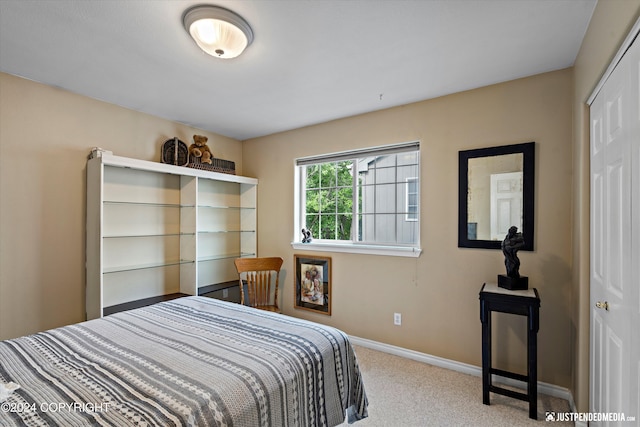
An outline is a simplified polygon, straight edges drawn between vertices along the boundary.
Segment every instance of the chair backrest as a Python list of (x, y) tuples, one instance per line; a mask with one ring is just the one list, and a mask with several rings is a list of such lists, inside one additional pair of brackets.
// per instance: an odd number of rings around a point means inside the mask
[[(273, 311), (279, 311), (278, 302), (278, 295), (279, 275), (281, 267), (283, 263), (283, 259), (279, 257), (264, 257), (262, 258), (239, 258), (235, 259), (235, 264), (239, 277), (241, 299), (241, 303), (247, 305), (257, 308), (267, 309)], [(275, 288), (272, 293), (272, 283)]]

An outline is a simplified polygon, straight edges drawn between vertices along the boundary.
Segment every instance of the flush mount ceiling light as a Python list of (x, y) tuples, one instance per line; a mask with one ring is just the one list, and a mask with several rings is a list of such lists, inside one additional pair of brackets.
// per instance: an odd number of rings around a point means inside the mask
[(226, 59), (238, 57), (253, 40), (253, 33), (251, 27), (243, 18), (231, 11), (223, 8), (211, 5), (200, 5), (187, 10), (182, 18), (184, 26), (199, 47), (205, 52), (212, 56)]

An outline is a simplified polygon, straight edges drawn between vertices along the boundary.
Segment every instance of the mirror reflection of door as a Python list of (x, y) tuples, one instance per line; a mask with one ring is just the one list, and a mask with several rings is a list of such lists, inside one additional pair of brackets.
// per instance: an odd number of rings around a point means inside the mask
[(523, 202), (522, 172), (514, 172), (512, 173), (491, 174), (491, 181), (490, 193), (491, 201), (491, 240), (502, 240), (506, 235), (511, 226), (515, 226), (522, 232)]
[(522, 232), (523, 204), (523, 153), (473, 158), (468, 160), (467, 220), (468, 230), (468, 239), (473, 240), (485, 240), (500, 241), (504, 239), (510, 226), (515, 225)]

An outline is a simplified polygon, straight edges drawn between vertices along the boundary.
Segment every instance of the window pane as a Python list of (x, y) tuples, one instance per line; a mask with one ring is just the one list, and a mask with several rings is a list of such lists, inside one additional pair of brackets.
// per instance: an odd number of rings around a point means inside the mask
[(395, 219), (396, 215), (390, 214), (385, 214), (383, 215), (377, 215), (376, 228), (376, 242), (381, 243), (396, 243), (396, 232)]
[(306, 215), (306, 228), (311, 231), (313, 239), (314, 238), (318, 238), (319, 234), (320, 215)]
[(359, 183), (362, 185), (371, 185), (375, 183), (375, 168), (373, 167), (369, 167), (365, 168), (361, 166), (359, 170)]
[(397, 162), (398, 166), (411, 165), (416, 165), (419, 163), (418, 160), (418, 152), (409, 152), (405, 153), (401, 153), (397, 155)]
[(375, 212), (375, 186), (371, 185), (361, 185), (358, 189), (360, 194), (359, 201), (359, 212), (364, 213), (370, 214)]
[(352, 187), (344, 187), (337, 190), (337, 213), (347, 214), (351, 214), (353, 210), (353, 191)]
[(397, 239), (397, 244), (403, 244), (410, 245), (418, 243), (418, 221), (406, 221), (406, 215), (402, 214), (396, 215)]
[(319, 238), (324, 239), (336, 239), (336, 215), (321, 215), (320, 225)]
[(370, 214), (359, 215), (359, 219), (361, 226), (361, 235), (359, 236), (359, 240), (366, 243), (370, 243), (372, 242), (385, 244), (392, 243), (396, 243), (396, 233), (395, 214), (378, 214), (374, 215)]
[(417, 177), (419, 172), (418, 170), (418, 166), (417, 165), (413, 165), (411, 166), (402, 166), (397, 168), (397, 182), (403, 182), (407, 180), (409, 178), (413, 178)]
[(311, 165), (306, 167), (306, 188), (308, 189), (319, 188), (319, 176), (320, 178), (319, 169), (319, 165)]
[(336, 199), (335, 190), (331, 189), (320, 190), (320, 196), (322, 201), (321, 208), (321, 213), (326, 214), (332, 214), (336, 212)]
[(374, 158), (370, 165), (372, 167), (379, 169), (387, 168), (396, 166), (396, 154), (391, 154), (393, 155), (378, 156)]
[(375, 232), (374, 234), (375, 226), (375, 219), (374, 215), (364, 214), (358, 214), (359, 228), (359, 234), (356, 239), (361, 242), (368, 241), (366, 240), (372, 241), (374, 240)]
[(343, 214), (337, 216), (338, 221), (337, 238), (339, 240), (351, 240), (351, 234), (352, 220), (353, 216), (350, 214)]
[(352, 186), (352, 167), (353, 161), (341, 161), (343, 162), (338, 162), (337, 167), (337, 181), (336, 186)]
[(376, 170), (376, 179), (375, 183), (377, 184), (392, 183), (396, 182), (396, 169), (393, 165), (385, 167), (380, 166), (382, 165), (377, 165)]
[(306, 193), (306, 214), (315, 213), (320, 213), (320, 190), (307, 190)]
[(321, 165), (321, 174), (320, 183), (322, 188), (327, 188), (336, 186), (336, 163), (326, 163)]
[(379, 214), (384, 213), (395, 213), (397, 209), (396, 203), (397, 197), (396, 184), (386, 184), (382, 185), (376, 185), (374, 190), (375, 194), (375, 213)]

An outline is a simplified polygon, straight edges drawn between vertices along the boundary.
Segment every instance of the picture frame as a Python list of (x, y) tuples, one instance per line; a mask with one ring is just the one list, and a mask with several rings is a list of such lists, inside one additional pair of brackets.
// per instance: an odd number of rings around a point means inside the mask
[(331, 258), (327, 257), (300, 255), (295, 254), (294, 257), (294, 269), (295, 273), (294, 282), (294, 308), (307, 310), (326, 315), (331, 315)]

